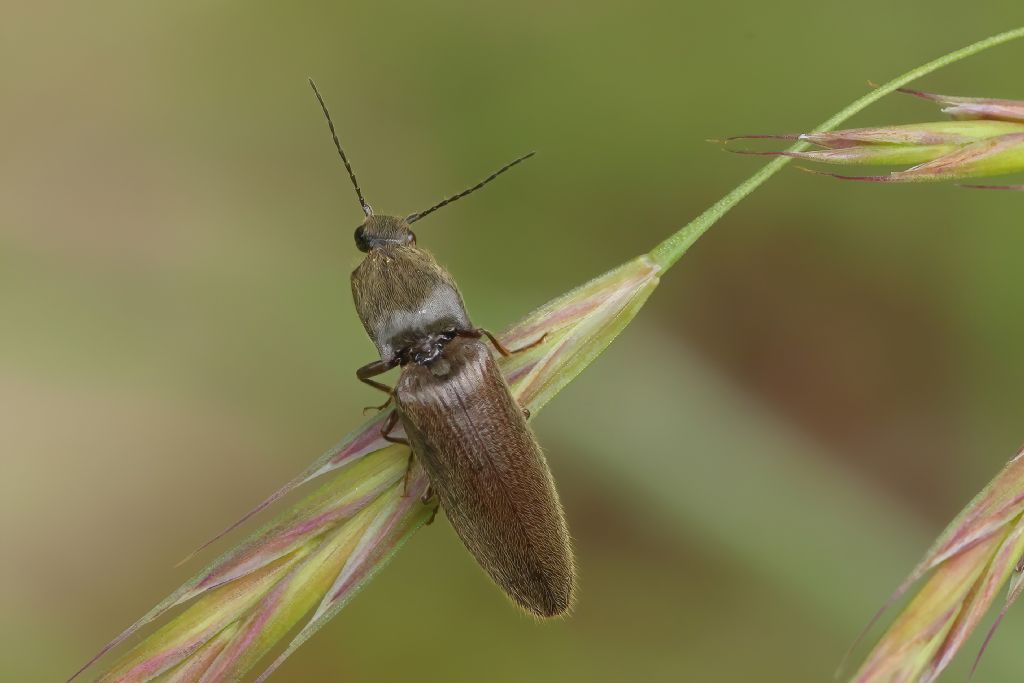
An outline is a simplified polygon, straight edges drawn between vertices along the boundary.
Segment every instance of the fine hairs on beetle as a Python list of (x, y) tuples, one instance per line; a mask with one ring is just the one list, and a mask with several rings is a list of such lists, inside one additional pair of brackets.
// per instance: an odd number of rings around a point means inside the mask
[[(427, 251), (418, 247), (410, 224), (480, 188), (534, 153), (516, 159), (475, 185), (423, 211), (403, 217), (376, 215), (364, 198), (323, 99), (310, 78), (338, 152), (347, 171), (365, 217), (355, 231), (356, 247), (366, 255), (351, 275), (352, 292), (357, 312), (381, 358), (358, 369), (357, 378), (389, 395), (381, 410), (395, 403), (380, 432), (387, 441), (406, 444), (425, 471), (430, 485), (423, 502), (430, 503), (435, 495), (458, 536), (480, 565), (519, 607), (541, 618), (565, 614), (574, 602), (575, 564), (565, 517), (545, 458), (527, 423), (527, 414), (516, 402), (484, 338), (503, 356), (540, 344), (544, 337), (521, 349), (507, 350), (491, 333), (472, 324), (453, 278)], [(372, 378), (399, 366), (401, 371), (393, 388)], [(407, 438), (391, 434), (400, 422)]]

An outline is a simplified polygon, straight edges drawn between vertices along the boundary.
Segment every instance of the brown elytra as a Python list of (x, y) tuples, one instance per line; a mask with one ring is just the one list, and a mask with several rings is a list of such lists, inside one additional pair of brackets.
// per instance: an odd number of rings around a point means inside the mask
[(410, 363), (404, 367), (394, 390), (401, 420), (416, 456), (422, 464), (447, 516), (459, 537), (489, 575), (518, 605), (544, 618), (563, 614), (572, 604), (575, 571), (566, 522), (547, 463), (487, 346), (479, 339), (456, 337), (433, 364)]

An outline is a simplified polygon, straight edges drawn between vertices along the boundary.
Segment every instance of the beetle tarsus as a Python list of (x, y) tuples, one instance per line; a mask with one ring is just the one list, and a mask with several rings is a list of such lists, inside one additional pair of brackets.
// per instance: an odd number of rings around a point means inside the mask
[(429, 519), (425, 522), (425, 526), (431, 525), (434, 521), (437, 515), (440, 506), (439, 504), (434, 506)]
[(388, 399), (384, 403), (380, 405), (374, 406), (367, 406), (362, 409), (363, 414), (365, 415), (369, 412), (379, 412), (389, 407), (393, 399), (393, 395), (389, 395)]

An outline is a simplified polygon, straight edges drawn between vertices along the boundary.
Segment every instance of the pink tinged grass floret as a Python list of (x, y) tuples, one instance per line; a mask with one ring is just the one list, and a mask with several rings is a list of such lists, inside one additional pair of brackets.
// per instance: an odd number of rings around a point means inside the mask
[[(409, 449), (380, 439), (381, 414), (371, 419), (227, 530), (232, 529), (300, 485), (315, 479), (326, 482), (272, 522), (201, 571), (105, 647), (93, 661), (147, 625), (176, 608), (183, 610), (124, 654), (98, 679), (106, 683), (135, 683), (143, 681), (227, 681), (239, 679), (298, 627), (298, 631), (257, 680), (264, 681), (284, 660), (338, 612), (408, 538), (431, 517), (432, 507), (420, 501), (428, 485), (421, 469), (415, 466), (405, 486)], [(556, 299), (532, 313), (501, 335), (502, 342), (511, 347), (524, 346), (544, 336), (544, 343), (528, 351), (498, 360), (516, 400), (534, 414), (601, 352), (629, 322), (658, 283), (661, 267), (643, 255)]]
[[(808, 143), (821, 149), (758, 150), (726, 148), (730, 151), (746, 155), (789, 157), (807, 161), (839, 165), (911, 166), (907, 169), (878, 175), (858, 175), (810, 171), (840, 179), (882, 183), (934, 182), (990, 177), (1024, 172), (1024, 101), (948, 97), (917, 91), (903, 90), (911, 94), (949, 105), (945, 112), (955, 114), (956, 120), (783, 135), (750, 135), (727, 138), (727, 144), (740, 140), (775, 139)], [(968, 185), (964, 186), (994, 189), (1020, 190), (1020, 185)]]
[(934, 182), (1010, 174), (1024, 170), (1024, 132), (1009, 134), (979, 141), (959, 147), (936, 158), (922, 162), (904, 171), (895, 171), (884, 175), (860, 176), (831, 173), (819, 173), (841, 179), (889, 183)]
[[(1021, 560), (1024, 555), (1024, 453), (1019, 453), (946, 529), (920, 563), (889, 600), (887, 605), (894, 603), (916, 582), (924, 580), (920, 590), (898, 616), (870, 653), (852, 680), (858, 683), (888, 683), (894, 681), (930, 683), (946, 668), (965, 643), (1006, 583), (1010, 582), (1010, 591), (1004, 602), (999, 618), (1019, 596), (1023, 585), (1020, 578)], [(998, 618), (981, 649), (987, 646), (998, 623)]]
[(1024, 101), (1020, 100), (951, 96), (930, 93), (901, 87), (900, 92), (936, 102), (944, 106), (941, 111), (957, 119), (988, 119), (1008, 121), (1024, 122)]
[(1024, 131), (1002, 135), (971, 143), (931, 161), (920, 164), (906, 171), (890, 174), (907, 180), (939, 180), (1002, 175), (1019, 171), (1024, 169)]

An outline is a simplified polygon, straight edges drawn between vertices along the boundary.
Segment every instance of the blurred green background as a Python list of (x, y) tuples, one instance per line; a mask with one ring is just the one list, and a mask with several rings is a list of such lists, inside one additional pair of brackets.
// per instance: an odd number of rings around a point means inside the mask
[[(362, 218), (305, 79), (317, 78), (369, 200), (382, 213), (421, 210), (530, 148), (540, 154), (483, 192), (424, 221), (418, 236), (457, 276), (477, 323), (497, 329), (562, 291), (652, 246), (756, 169), (761, 161), (727, 155), (704, 139), (733, 134), (806, 130), (882, 79), (1021, 21), (1024, 12), (1008, 3), (911, 2), (553, 3), (6, 3), (0, 33), (3, 145), (0, 161), (0, 432), (3, 436), (0, 680), (60, 680), (201, 565), (173, 569), (174, 562), (294, 474), (363, 419), (359, 408), (379, 398), (352, 374), (375, 355), (353, 312), (347, 277), (358, 257), (350, 233)], [(846, 647), (943, 526), (1016, 450), (1023, 437), (1022, 195), (932, 186), (848, 185), (786, 169), (716, 226), (669, 274), (633, 327), (535, 421), (564, 498), (582, 566), (578, 610), (571, 619), (541, 626), (515, 611), (475, 566), (445, 522), (421, 532), (356, 600), (279, 671), (275, 681), (425, 681), (828, 681)], [(928, 77), (920, 87), (950, 94), (1024, 98), (1017, 72), (1024, 43), (991, 51)], [(1024, 620), (1011, 614), (975, 680), (1005, 680), (1017, 674)], [(928, 103), (893, 96), (856, 119), (862, 125), (936, 119)]]

